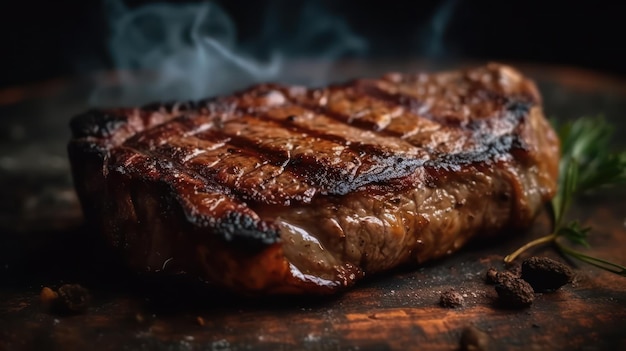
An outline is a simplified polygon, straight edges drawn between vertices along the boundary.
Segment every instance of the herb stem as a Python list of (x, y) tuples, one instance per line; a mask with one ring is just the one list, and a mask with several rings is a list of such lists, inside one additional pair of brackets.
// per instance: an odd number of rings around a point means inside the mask
[(586, 255), (560, 243), (560, 237), (566, 238), (570, 243), (590, 247), (586, 239), (591, 228), (582, 226), (576, 221), (564, 223), (571, 206), (576, 197), (587, 191), (613, 184), (626, 183), (626, 150), (615, 153), (610, 151), (609, 144), (612, 128), (601, 118), (581, 118), (563, 125), (558, 130), (562, 153), (559, 163), (559, 173), (556, 194), (548, 206), (552, 223), (552, 230), (550, 234), (531, 241), (504, 258), (504, 263), (510, 263), (527, 250), (535, 246), (552, 243), (556, 249), (565, 256), (570, 256), (589, 264), (622, 276), (626, 277), (626, 267), (601, 259)]
[(513, 261), (521, 254), (525, 251), (535, 246), (539, 245), (553, 241), (557, 238), (557, 233), (552, 233), (552, 234), (545, 236), (539, 238), (529, 242), (519, 248), (514, 252), (508, 255), (504, 259), (504, 263), (510, 263)]
[(560, 251), (565, 254), (573, 257), (584, 262), (594, 266), (611, 272), (622, 276), (626, 277), (626, 267), (598, 258), (592, 257), (584, 254), (580, 252), (563, 245), (556, 240), (555, 239), (555, 244)]

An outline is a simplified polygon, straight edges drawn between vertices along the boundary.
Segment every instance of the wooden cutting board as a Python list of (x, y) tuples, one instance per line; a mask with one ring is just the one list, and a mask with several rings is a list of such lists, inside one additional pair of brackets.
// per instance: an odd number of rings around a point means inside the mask
[[(546, 215), (541, 215), (531, 229), (523, 233), (503, 233), (502, 239), (495, 242), (474, 243), (453, 256), (419, 267), (405, 267), (389, 274), (371, 277), (339, 296), (323, 298), (243, 298), (229, 295), (177, 278), (165, 280), (131, 274), (120, 267), (82, 222), (68, 171), (64, 147), (68, 137), (67, 122), (71, 116), (87, 108), (87, 92), (98, 78), (89, 77), (0, 91), (0, 178), (2, 182), (0, 212), (0, 350), (44, 349), (73, 350), (119, 350), (123, 349), (178, 350), (457, 350), (462, 329), (472, 325), (487, 334), (491, 350), (611, 350), (626, 349), (626, 278), (575, 263), (576, 281), (555, 293), (538, 295), (531, 308), (520, 310), (503, 309), (496, 304), (494, 287), (484, 283), (484, 272), (490, 267), (502, 268), (502, 257), (527, 241), (546, 233), (548, 226)], [(626, 131), (626, 82), (617, 78), (571, 68), (517, 65), (527, 74), (537, 80), (544, 96), (546, 114), (562, 120), (601, 112), (614, 124), (621, 135)], [(572, 215), (593, 227), (590, 254), (626, 264), (626, 208), (623, 191), (607, 190), (581, 201)], [(87, 313), (73, 316), (60, 316), (47, 313), (38, 299), (42, 286), (57, 287), (65, 283), (78, 283), (88, 288), (93, 296)], [(349, 62), (336, 66), (334, 77), (372, 76), (391, 70), (408, 72), (423, 68), (424, 62)], [(438, 306), (440, 293), (453, 287), (466, 300), (462, 308), (448, 309)], [(551, 248), (540, 248), (532, 253), (560, 259)], [(626, 142), (622, 137), (615, 146), (624, 148)]]

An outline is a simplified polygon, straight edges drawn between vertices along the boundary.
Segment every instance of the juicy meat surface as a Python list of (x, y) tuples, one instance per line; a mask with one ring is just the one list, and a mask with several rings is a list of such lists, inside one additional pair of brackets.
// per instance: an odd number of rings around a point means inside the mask
[(122, 252), (131, 266), (140, 271), (185, 272), (241, 293), (332, 293), (352, 285), (362, 277), (404, 264), (419, 263), (453, 253), (473, 236), (506, 235), (503, 229), (528, 226), (539, 208), (555, 194), (560, 142), (543, 115), (537, 86), (511, 67), (493, 64), (468, 70), (430, 74), (390, 74), (378, 79), (362, 79), (318, 89), (272, 84), (258, 85), (236, 94), (189, 103), (157, 104), (137, 108), (90, 111), (71, 120), (73, 135), (68, 147), (76, 186), (86, 217), (100, 227), (111, 244)]

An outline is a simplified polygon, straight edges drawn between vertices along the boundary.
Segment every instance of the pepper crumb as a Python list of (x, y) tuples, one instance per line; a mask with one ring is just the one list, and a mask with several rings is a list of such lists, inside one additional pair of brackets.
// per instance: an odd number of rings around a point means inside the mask
[(534, 290), (527, 282), (522, 279), (514, 277), (515, 276), (501, 274), (498, 278), (499, 282), (495, 287), (499, 300), (503, 307), (510, 308), (521, 308), (528, 307), (534, 302)]
[(205, 326), (205, 321), (201, 316), (197, 316), (196, 321), (200, 326)]
[(560, 262), (551, 259), (547, 257), (530, 257), (522, 262), (521, 277), (531, 285), (535, 292), (552, 292), (567, 284), (572, 282), (574, 274), (568, 266)]
[(78, 284), (64, 284), (58, 290), (59, 298), (57, 304), (60, 312), (71, 313), (82, 313), (88, 308), (90, 301), (90, 295), (87, 289)]
[(495, 268), (491, 267), (487, 271), (485, 275), (485, 283), (494, 285), (499, 283), (505, 279), (513, 279), (520, 278), (520, 276), (514, 272), (510, 271), (506, 271), (498, 272)]
[(41, 290), (40, 295), (40, 300), (42, 304), (46, 310), (50, 310), (52, 305), (53, 305), (58, 298), (58, 293), (48, 287), (45, 287)]
[(496, 284), (500, 284), (503, 281), (509, 279), (520, 279), (520, 275), (510, 271), (505, 271), (501, 272), (498, 272), (496, 276)]
[(40, 299), (43, 305), (50, 313), (59, 314), (78, 314), (86, 311), (90, 302), (90, 295), (87, 289), (78, 284), (64, 284), (56, 291), (48, 287), (44, 287), (40, 293)]
[(440, 298), (440, 306), (447, 308), (454, 308), (462, 306), (464, 302), (464, 297), (458, 292), (453, 289), (451, 289), (441, 293)]
[(488, 334), (473, 326), (470, 326), (463, 329), (461, 336), (460, 343), (460, 349), (463, 351), (484, 351), (489, 350), (490, 346), (490, 338)]

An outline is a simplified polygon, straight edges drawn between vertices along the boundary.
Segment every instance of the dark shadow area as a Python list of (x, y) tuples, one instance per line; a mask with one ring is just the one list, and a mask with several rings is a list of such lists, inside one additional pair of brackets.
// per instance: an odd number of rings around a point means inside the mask
[[(255, 57), (269, 57), (276, 48), (287, 57), (319, 58), (321, 53), (309, 48), (323, 49), (330, 38), (321, 36), (313, 46), (301, 46), (293, 38), (301, 29), (340, 21), (367, 45), (365, 50), (347, 51), (337, 57), (374, 59), (384, 57), (403, 58), (509, 60), (581, 66), (623, 76), (626, 72), (625, 55), (621, 37), (626, 30), (618, 2), (605, 0), (588, 3), (525, 1), (518, 0), (505, 2), (489, 0), (474, 1), (454, 0), (398, 1), (384, 4), (377, 1), (271, 1), (220, 0), (212, 2), (221, 7), (236, 29), (234, 39), (237, 45)], [(0, 59), (1, 87), (41, 81), (52, 78), (86, 74), (98, 70), (109, 70), (116, 67), (111, 50), (111, 17), (117, 15), (111, 9), (118, 1), (99, 0), (90, 2), (71, 0), (53, 1), (31, 0), (27, 1), (4, 1), (0, 7), (0, 40), (3, 44), (3, 54)], [(155, 3), (171, 3), (197, 5), (203, 1), (161, 1), (129, 0), (124, 2), (131, 10)], [(316, 8), (302, 17), (296, 16), (302, 9), (312, 6)], [(280, 43), (292, 43), (287, 48)]]
[(31, 291), (33, 296), (39, 293), (41, 287), (46, 286), (56, 289), (64, 284), (79, 284), (87, 288), (98, 303), (121, 297), (133, 297), (147, 314), (172, 315), (224, 309), (269, 310), (277, 311), (283, 309), (288, 310), (319, 307), (336, 300), (341, 294), (330, 296), (264, 296), (244, 295), (230, 292), (203, 281), (192, 275), (161, 273), (137, 273), (130, 270), (116, 251), (109, 249), (109, 244), (103, 240), (96, 229), (83, 225), (77, 227), (47, 231), (19, 232), (15, 233), (5, 232), (0, 237), (0, 255), (3, 265), (0, 271), (0, 279), (3, 283), (0, 289), (10, 293), (16, 291)]

